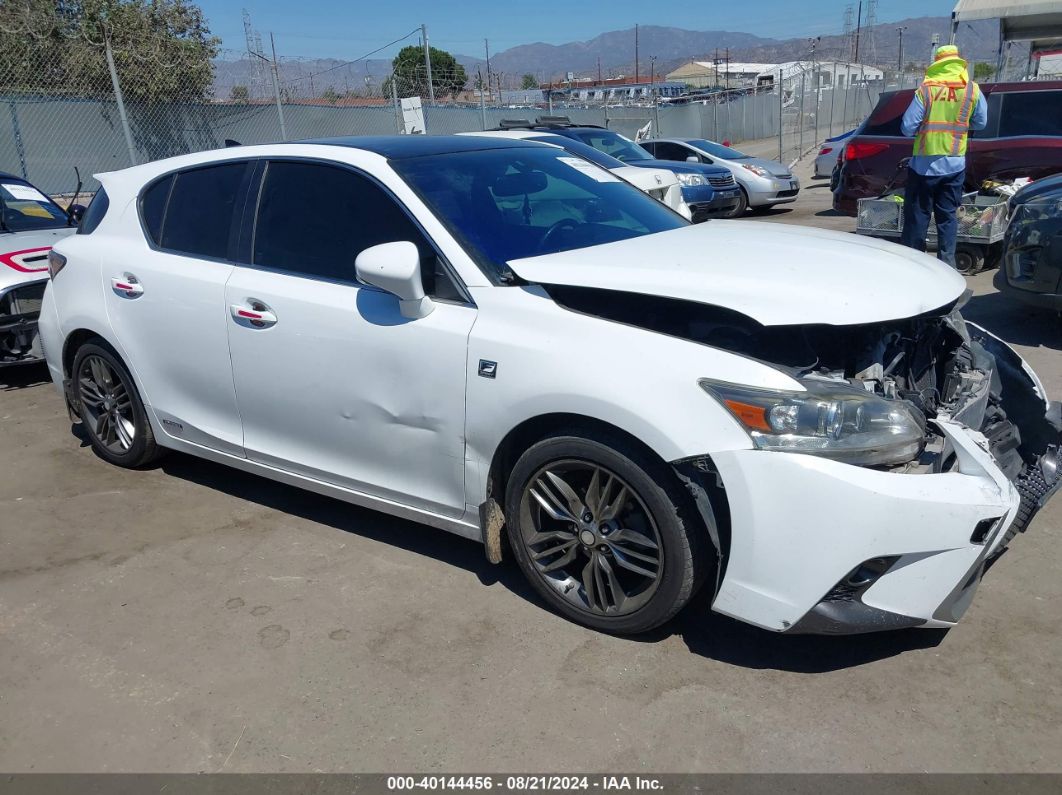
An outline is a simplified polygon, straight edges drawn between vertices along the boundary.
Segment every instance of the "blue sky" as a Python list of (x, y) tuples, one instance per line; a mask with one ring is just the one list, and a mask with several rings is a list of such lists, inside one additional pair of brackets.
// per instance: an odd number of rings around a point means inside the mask
[[(484, 37), (489, 38), (493, 52), (536, 40), (554, 44), (590, 39), (602, 32), (633, 27), (634, 23), (695, 29), (740, 31), (773, 38), (781, 38), (840, 33), (844, 8), (851, 0), (748, 0), (744, 2), (712, 0), (666, 3), (631, 0), (530, 0), (521, 3), (516, 0), (399, 0), (395, 2), (331, 0), (199, 0), (214, 33), (222, 38), (226, 48), (244, 49), (242, 9), (247, 7), (268, 48), (268, 32), (275, 33), (278, 55), (354, 59), (409, 32), (423, 23), (427, 25), (431, 44), (457, 53), (480, 56)], [(910, 17), (950, 15), (955, 0), (879, 0), (878, 21), (888, 22)], [(381, 52), (379, 57), (392, 56), (397, 47)]]

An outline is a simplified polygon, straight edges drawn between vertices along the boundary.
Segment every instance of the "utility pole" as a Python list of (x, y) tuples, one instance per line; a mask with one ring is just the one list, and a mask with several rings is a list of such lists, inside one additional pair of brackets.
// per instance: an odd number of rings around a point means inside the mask
[(110, 42), (109, 28), (105, 27), (104, 32), (105, 55), (114, 93), (120, 121), (126, 142), (131, 165), (138, 165), (133, 141), (125, 108), (124, 101), (116, 69)]
[(491, 82), (491, 74), (489, 54), (489, 44), (487, 39), (485, 37), (484, 41), (486, 62), (487, 81), (486, 83), (488, 90), (490, 90)]
[(430, 50), (426, 25), (422, 24), (421, 26), (425, 60), (429, 99), (429, 104), (434, 105), (435, 101), (430, 54)]
[(639, 25), (636, 23), (635, 32), (635, 83), (639, 83)]
[(600, 56), (597, 56), (597, 66), (598, 84), (601, 85), (602, 83), (602, 73)]
[[(280, 79), (276, 69), (276, 41), (273, 40), (273, 34), (269, 33), (269, 45), (273, 52), (273, 93), (276, 98), (276, 113), (277, 117), (280, 121), (280, 138), (288, 141), (288, 129), (284, 124), (284, 105), (280, 105)], [(259, 55), (264, 60), (264, 56)]]
[(859, 0), (857, 15), (853, 59), (857, 64), (859, 61), (859, 52), (862, 15), (862, 0)]
[(898, 80), (902, 76), (903, 70), (903, 38), (904, 32), (907, 28), (906, 26), (897, 28), (898, 38), (899, 36), (898, 53), (898, 73), (899, 71)]
[[(655, 61), (657, 56), (653, 55), (650, 55), (651, 70), (649, 87), (650, 91), (650, 98), (654, 108), (656, 105), (655, 76)], [(659, 134), (658, 128), (656, 133)], [(657, 122), (657, 129), (659, 126)]]
[[(727, 91), (729, 91), (729, 68), (730, 64), (729, 55), (729, 46), (725, 50), (726, 67), (725, 76), (725, 86)], [(729, 134), (729, 128), (728, 131)]]

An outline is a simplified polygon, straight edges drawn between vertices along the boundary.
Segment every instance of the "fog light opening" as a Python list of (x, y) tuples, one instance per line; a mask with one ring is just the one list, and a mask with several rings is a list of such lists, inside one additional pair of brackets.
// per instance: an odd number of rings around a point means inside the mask
[(857, 588), (863, 588), (872, 583), (888, 570), (895, 558), (874, 558), (863, 563), (847, 575), (845, 582), (849, 586)]
[(1000, 520), (1000, 517), (992, 517), (978, 522), (970, 538), (970, 543), (981, 545), (985, 543), (991, 532)]

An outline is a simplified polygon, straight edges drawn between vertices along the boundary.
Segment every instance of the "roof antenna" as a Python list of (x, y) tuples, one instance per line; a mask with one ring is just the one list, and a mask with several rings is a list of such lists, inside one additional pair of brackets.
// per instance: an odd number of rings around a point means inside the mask
[(75, 173), (77, 180), (75, 191), (73, 196), (68, 204), (66, 212), (67, 218), (67, 226), (72, 226), (75, 224), (74, 209), (83, 183), (77, 166), (74, 166)]

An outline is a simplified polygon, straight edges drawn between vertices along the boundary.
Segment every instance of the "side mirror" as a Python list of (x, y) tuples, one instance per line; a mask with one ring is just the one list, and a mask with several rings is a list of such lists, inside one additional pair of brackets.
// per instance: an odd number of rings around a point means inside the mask
[(420, 269), (419, 251), (413, 242), (401, 241), (376, 245), (361, 252), (356, 258), (355, 267), (358, 281), (381, 289), (398, 297), (402, 316), (409, 319), (426, 318), (434, 309), (434, 303), (424, 292)]
[(686, 162), (691, 163), (699, 163), (701, 162), (699, 157), (695, 155), (690, 155), (686, 157)]
[(81, 221), (86, 209), (85, 205), (75, 204), (70, 209), (70, 216), (75, 224), (79, 224)]

